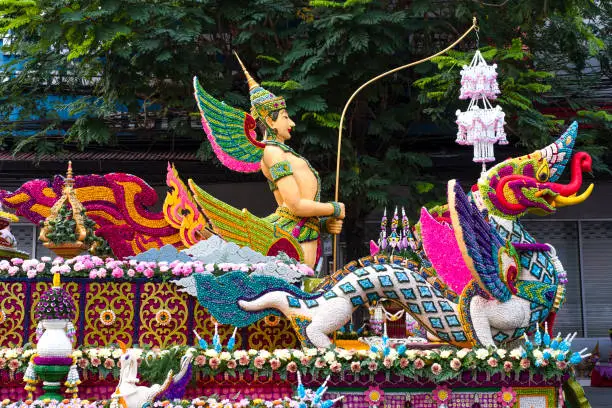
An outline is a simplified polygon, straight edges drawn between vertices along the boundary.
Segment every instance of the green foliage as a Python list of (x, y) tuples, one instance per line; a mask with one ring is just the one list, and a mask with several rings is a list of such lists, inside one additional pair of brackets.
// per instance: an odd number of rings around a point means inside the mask
[[(252, 74), (267, 87), (286, 97), (291, 116), (300, 118), (292, 145), (308, 157), (323, 176), (323, 199), (333, 198), (339, 115), (352, 92), (364, 82), (389, 69), (426, 57), (446, 47), (470, 26), (473, 14), (479, 17), (480, 41), (485, 58), (497, 63), (502, 94), (498, 102), (505, 108), (510, 142), (527, 148), (540, 147), (558, 131), (562, 121), (542, 109), (568, 105), (585, 112), (577, 118), (593, 127), (581, 132), (583, 146), (595, 155), (595, 168), (606, 170), (604, 157), (609, 146), (610, 119), (597, 113), (597, 101), (592, 104), (592, 86), (610, 75), (610, 26), (612, 6), (587, 0), (553, 1), (519, 0), (495, 6), (485, 2), (466, 0), (440, 3), (428, 1), (317, 0), (307, 3), (295, 0), (186, 0), (143, 2), (139, 0), (31, 1), (0, 1), (0, 34), (11, 32), (14, 61), (0, 71), (0, 138), (15, 151), (33, 151), (39, 154), (54, 153), (73, 146), (84, 149), (92, 145), (119, 145), (122, 133), (147, 134), (147, 124), (156, 119), (167, 119), (168, 130), (151, 137), (150, 144), (170, 136), (202, 141), (196, 154), (207, 161), (212, 158), (210, 146), (200, 129), (191, 127), (190, 120), (196, 112), (190, 80), (196, 74), (208, 92), (230, 104), (248, 110), (248, 90), (232, 51), (238, 52)], [(413, 215), (422, 204), (440, 200), (444, 180), (436, 180), (430, 157), (431, 140), (414, 129), (424, 122), (453, 124), (456, 109), (466, 105), (457, 99), (459, 71), (468, 62), (476, 46), (475, 35), (470, 35), (460, 46), (430, 63), (397, 73), (367, 87), (349, 106), (343, 130), (340, 200), (347, 204), (346, 238), (355, 258), (363, 253), (364, 232), (361, 220), (377, 207), (400, 201)], [(54, 106), (41, 105), (41, 97), (67, 95), (90, 95), (84, 99)], [(17, 125), (35, 123), (29, 137), (12, 137)], [(62, 108), (77, 117), (73, 124), (60, 121)], [(452, 127), (444, 142), (435, 142), (443, 150), (453, 144)], [(598, 75), (584, 75), (595, 60), (601, 68)]]

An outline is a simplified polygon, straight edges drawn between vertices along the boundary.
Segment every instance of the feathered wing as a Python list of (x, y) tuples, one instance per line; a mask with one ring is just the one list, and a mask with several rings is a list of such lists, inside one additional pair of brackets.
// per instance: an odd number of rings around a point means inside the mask
[(471, 272), (474, 279), (478, 284), (489, 296), (503, 302), (509, 300), (513, 293), (512, 289), (517, 276), (518, 264), (516, 257), (516, 253), (511, 245), (506, 243), (465, 194), (456, 180), (450, 180), (448, 184), (448, 191), (449, 207), (454, 233), (466, 265)]
[(239, 109), (234, 108), (216, 99), (206, 92), (199, 83), (197, 77), (193, 77), (194, 95), (200, 111), (202, 126), (218, 158), (227, 167), (238, 172), (256, 172), (260, 170), (263, 153), (264, 143), (257, 141), (255, 132), (256, 122), (251, 115)]

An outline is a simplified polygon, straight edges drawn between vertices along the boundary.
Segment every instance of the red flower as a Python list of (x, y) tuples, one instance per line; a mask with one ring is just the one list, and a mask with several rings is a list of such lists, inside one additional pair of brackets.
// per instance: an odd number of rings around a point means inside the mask
[(498, 363), (498, 360), (492, 357), (490, 357), (487, 362), (490, 367), (497, 367)]
[(350, 366), (351, 371), (357, 373), (359, 373), (361, 370), (361, 364), (358, 362), (352, 362)]
[(315, 367), (318, 368), (324, 368), (326, 366), (326, 362), (322, 359), (321, 358), (317, 358), (315, 362)]
[(557, 361), (556, 364), (557, 368), (561, 370), (563, 370), (567, 368), (567, 362), (563, 361)]
[(529, 368), (531, 364), (530, 365), (530, 360), (526, 358), (522, 358), (524, 359), (521, 359), (520, 365), (522, 369), (527, 369)]
[(434, 375), (438, 375), (442, 372), (442, 368), (440, 364), (436, 363), (435, 363), (431, 365), (431, 370)]
[(238, 363), (242, 366), (246, 366), (250, 363), (250, 359), (248, 355), (246, 353), (239, 358)]
[(513, 367), (513, 365), (511, 361), (505, 361), (503, 367), (505, 372), (508, 373), (512, 371)]
[(289, 363), (286, 368), (288, 372), (294, 373), (297, 372), (298, 368), (297, 364), (293, 361)]
[(97, 367), (101, 364), (101, 360), (97, 357), (92, 357), (91, 360), (91, 364), (93, 367)]
[(335, 361), (330, 365), (330, 370), (334, 373), (338, 373), (342, 370), (342, 366), (339, 362)]
[(300, 363), (303, 365), (308, 365), (310, 363), (311, 359), (309, 356), (304, 356), (300, 358)]
[(227, 368), (230, 369), (235, 369), (237, 365), (237, 364), (236, 360), (232, 359), (227, 362)]
[(399, 364), (400, 368), (404, 369), (405, 368), (410, 364), (409, 360), (405, 358), (401, 358)]

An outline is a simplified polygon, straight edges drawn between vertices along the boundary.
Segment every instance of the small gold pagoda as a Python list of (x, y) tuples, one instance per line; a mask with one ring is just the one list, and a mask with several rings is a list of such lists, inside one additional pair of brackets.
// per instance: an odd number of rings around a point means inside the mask
[(61, 197), (57, 201), (50, 210), (50, 214), (45, 220), (38, 239), (43, 242), (43, 245), (64, 258), (71, 258), (88, 249), (88, 245), (85, 242), (87, 235), (87, 229), (85, 225), (84, 215), (84, 207), (77, 198), (74, 188), (74, 181), (71, 161), (69, 161)]

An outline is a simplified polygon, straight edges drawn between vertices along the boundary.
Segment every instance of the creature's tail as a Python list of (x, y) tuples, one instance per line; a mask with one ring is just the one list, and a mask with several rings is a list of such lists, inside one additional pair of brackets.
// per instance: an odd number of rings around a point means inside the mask
[[(247, 326), (271, 314), (280, 315), (278, 309), (282, 310), (287, 301), (286, 294), (299, 299), (307, 299), (320, 296), (320, 294), (314, 295), (302, 291), (296, 287), (279, 278), (268, 276), (251, 276), (243, 272), (235, 271), (219, 276), (200, 274), (193, 274), (198, 302), (209, 311), (216, 320), (223, 324), (229, 324), (239, 327)], [(283, 305), (280, 301), (275, 302), (270, 300), (272, 293), (277, 300), (282, 300)], [(176, 282), (180, 285), (182, 280)]]

